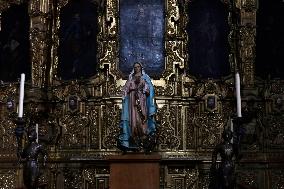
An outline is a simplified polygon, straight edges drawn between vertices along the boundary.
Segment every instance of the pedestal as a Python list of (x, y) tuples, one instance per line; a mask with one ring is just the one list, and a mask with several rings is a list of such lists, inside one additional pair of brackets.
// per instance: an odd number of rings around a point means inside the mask
[(160, 168), (159, 164), (161, 157), (160, 155), (156, 155), (134, 154), (125, 154), (127, 155), (109, 156), (108, 158), (110, 165), (110, 189), (159, 189), (159, 179), (160, 181), (159, 174)]

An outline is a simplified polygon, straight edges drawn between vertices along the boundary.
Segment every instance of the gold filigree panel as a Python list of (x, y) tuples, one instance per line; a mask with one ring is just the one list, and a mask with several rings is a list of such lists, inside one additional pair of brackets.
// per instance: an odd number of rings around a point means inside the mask
[[(0, 156), (1, 157), (5, 158), (14, 157), (15, 154), (12, 153), (16, 153), (16, 138), (14, 133), (15, 131), (16, 125), (13, 119), (6, 120), (6, 119), (4, 120), (0, 120), (0, 136), (1, 144), (0, 149), (2, 150), (2, 154)], [(4, 154), (5, 151), (8, 154)]]
[(260, 173), (258, 172), (260, 171), (244, 170), (239, 170), (236, 172), (237, 176), (237, 182), (240, 186), (247, 187), (256, 188), (260, 188), (260, 185), (262, 185), (265, 183), (259, 183), (260, 178), (259, 180), (258, 178)]
[[(181, 128), (177, 128), (176, 125), (172, 125), (174, 124), (173, 119), (176, 119), (176, 117), (171, 117), (172, 115), (172, 111), (170, 106), (169, 106), (166, 105), (159, 109), (158, 108), (157, 116), (160, 122), (161, 122), (158, 128), (157, 128), (159, 144), (159, 149), (162, 150), (176, 150), (180, 148), (181, 142), (181, 138), (182, 136), (178, 134), (182, 131), (178, 130)], [(175, 114), (175, 116), (178, 115), (180, 114)]]
[[(53, 188), (78, 188), (87, 189), (92, 188), (96, 189), (105, 188), (109, 188), (109, 176), (110, 172), (108, 167), (96, 167), (84, 168), (90, 165), (85, 165), (81, 167), (77, 167), (74, 165), (75, 166), (68, 167), (64, 167), (62, 170), (63, 174), (62, 176), (64, 177), (63, 180), (58, 177), (55, 179), (55, 183), (56, 183)], [(57, 184), (62, 182), (63, 181), (65, 182), (61, 184)]]
[(198, 181), (199, 185), (199, 189), (208, 189), (209, 187), (210, 179), (210, 175), (209, 170), (201, 170), (203, 169), (199, 170), (199, 176), (200, 174)]
[(271, 149), (283, 148), (284, 146), (284, 126), (283, 128), (284, 115), (268, 115), (270, 116), (265, 116), (264, 120), (264, 124), (266, 127), (267, 142), (270, 147), (270, 149), (273, 148)]
[(76, 167), (78, 168), (67, 168), (67, 167), (63, 169), (64, 181), (64, 188), (81, 188), (83, 184), (83, 172), (82, 168)]
[(202, 116), (195, 115), (194, 125), (198, 128), (198, 131), (197, 137), (198, 139), (198, 146), (202, 149), (207, 149), (214, 148), (219, 142), (220, 144), (221, 134), (222, 133), (224, 126), (224, 119), (223, 115), (213, 114), (208, 114), (206, 115), (200, 115)]
[(169, 83), (165, 86), (156, 86), (155, 89), (155, 94), (158, 96), (169, 96), (174, 95), (175, 90), (175, 86), (173, 85), (176, 83)]
[(196, 149), (196, 127), (194, 127), (194, 115), (197, 110), (198, 110), (198, 106), (197, 105), (193, 105), (189, 107), (185, 107), (185, 124), (184, 129), (185, 127), (186, 138), (183, 142), (185, 143), (185, 148), (191, 150)]
[(284, 184), (284, 170), (275, 170), (271, 171), (271, 188), (275, 189), (279, 189), (283, 188)]
[(90, 122), (89, 118), (85, 116), (86, 115), (80, 113), (74, 114), (71, 113), (66, 115), (60, 120), (60, 124), (62, 128), (62, 146), (67, 147), (72, 147), (74, 148), (78, 147), (85, 148), (87, 144), (86, 137), (87, 139), (87, 127), (89, 127)]
[(167, 178), (166, 187), (165, 185), (166, 188), (175, 189), (183, 189), (185, 188), (198, 189), (198, 181), (199, 173), (198, 169), (194, 168), (182, 167), (173, 167), (169, 166), (166, 170), (167, 170), (165, 178)]
[(0, 188), (3, 189), (9, 189), (14, 188), (16, 187), (15, 182), (16, 184), (16, 170), (12, 169), (4, 170), (6, 169), (1, 169), (0, 172)]
[(241, 6), (245, 11), (250, 12), (255, 11), (257, 7), (257, 1), (255, 0), (241, 0)]
[(266, 112), (270, 114), (282, 114), (284, 110), (284, 94), (283, 96), (284, 89), (284, 85), (283, 81), (278, 80), (274, 80), (267, 84), (264, 89), (263, 95), (266, 100)]
[(86, 106), (86, 116), (89, 116), (90, 118), (91, 123), (89, 129), (87, 133), (88, 133), (88, 137), (89, 139), (87, 144), (89, 144), (91, 149), (99, 149), (101, 145), (100, 142), (100, 134), (99, 136), (100, 127), (99, 129), (100, 124), (101, 110), (99, 106), (94, 106), (91, 104)]
[(18, 87), (15, 85), (10, 85), (6, 86), (2, 86), (0, 89), (0, 137), (1, 143), (0, 148), (3, 152), (0, 156), (4, 159), (14, 158), (15, 157), (16, 145), (16, 139), (14, 135), (14, 130), (16, 126), (15, 122), (14, 122), (17, 116), (16, 109), (17, 111), (17, 101), (18, 101), (17, 97)]
[(17, 105), (18, 97), (17, 99), (18, 91), (18, 87), (15, 85), (8, 85), (6, 86), (1, 86), (0, 89), (0, 118), (2, 117), (4, 118), (5, 116), (13, 114), (15, 111), (16, 113)]
[(182, 127), (183, 123), (182, 114), (183, 114), (182, 112), (183, 110), (181, 105), (174, 105), (174, 104), (170, 106), (169, 111), (169, 115), (171, 126), (174, 128), (176, 137), (178, 137), (180, 141), (177, 149), (180, 150), (184, 149), (184, 147), (182, 143), (183, 140), (181, 139), (184, 139), (184, 128)]
[[(102, 168), (97, 168), (95, 169), (85, 169), (83, 170), (84, 188), (94, 188), (98, 189), (103, 188), (108, 188), (109, 186), (109, 170)], [(103, 173), (105, 174), (102, 174)]]
[[(74, 147), (76, 148), (81, 146), (86, 147), (89, 142), (89, 132), (92, 121), (92, 117), (93, 115), (89, 109), (86, 112), (86, 108), (85, 102), (81, 99), (84, 99), (86, 95), (86, 89), (77, 83), (70, 84), (72, 85), (53, 87), (50, 93), (50, 98), (54, 104), (58, 104), (51, 109), (52, 113), (53, 120), (50, 120), (52, 125), (53, 122), (55, 128), (58, 132), (54, 133), (57, 135), (59, 134), (63, 136), (60, 140), (62, 147)], [(75, 107), (73, 108), (71, 104), (72, 99), (77, 102)]]
[(266, 138), (266, 140), (270, 150), (282, 148), (284, 147), (284, 134), (283, 129), (284, 113), (283, 115), (284, 109), (284, 97), (283, 93), (284, 89), (283, 82), (279, 80), (274, 80), (276, 81), (271, 81), (265, 86), (264, 90), (263, 95), (265, 99), (265, 113), (262, 120), (265, 128)]
[(116, 148), (117, 140), (118, 135), (120, 131), (119, 125), (120, 121), (121, 112), (118, 105), (117, 104), (113, 104), (110, 102), (106, 102), (106, 104), (102, 106), (102, 123), (103, 121), (101, 132), (101, 139), (102, 144), (101, 149), (114, 149)]

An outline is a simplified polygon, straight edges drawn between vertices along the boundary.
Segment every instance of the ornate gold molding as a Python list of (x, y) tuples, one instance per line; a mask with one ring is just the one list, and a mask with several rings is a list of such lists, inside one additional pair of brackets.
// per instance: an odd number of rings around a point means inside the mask
[(202, 187), (199, 187), (198, 179), (197, 179), (199, 176), (199, 171), (197, 168), (193, 167), (178, 167), (167, 166), (165, 169), (165, 176), (163, 177), (167, 178), (165, 187), (168, 188), (176, 189), (183, 188), (188, 188), (197, 189)]
[(161, 79), (166, 79), (164, 80), (168, 81), (172, 75), (176, 75), (176, 78), (179, 75), (178, 71), (179, 69), (183, 69), (185, 65), (185, 43), (186, 37), (185, 39), (186, 34), (185, 33), (183, 20), (181, 16), (183, 12), (179, 8), (177, 0), (166, 0), (166, 5), (165, 12), (166, 10), (165, 16), (166, 14), (165, 20), (166, 26), (165, 31), (166, 29), (165, 36), (165, 69), (162, 75)]
[[(100, 4), (105, 1), (101, 0), (90, 0), (90, 2), (98, 5), (98, 10), (96, 10), (98, 13), (98, 20), (97, 18), (98, 26), (98, 31), (99, 31), (97, 36), (98, 46), (97, 56), (99, 60), (98, 67), (105, 67), (99, 62), (109, 62), (107, 61), (101, 61), (105, 56), (107, 57), (114, 52), (112, 47), (107, 51), (108, 47), (103, 41), (109, 42), (109, 36), (107, 33), (108, 31), (110, 35), (114, 35), (115, 32), (113, 32), (115, 29), (111, 15), (113, 15), (108, 7), (102, 10), (100, 6), (109, 6), (109, 4), (114, 5), (107, 0), (107, 4)], [(54, 16), (52, 23), (52, 27), (50, 28), (51, 34), (51, 50), (50, 54), (51, 60), (48, 78), (49, 78), (49, 82), (48, 82), (50, 86), (60, 85), (65, 82), (60, 79), (57, 72), (58, 70), (59, 56), (58, 58), (59, 38), (59, 32), (61, 23), (60, 22), (60, 13), (62, 8), (68, 4), (69, 0), (59, 0), (56, 4), (52, 4), (52, 12)], [(102, 74), (104, 73), (100, 72), (101, 74), (95, 75), (91, 78), (90, 78), (88, 82), (95, 83), (100, 79)], [(108, 20), (109, 19), (111, 23), (111, 29), (108, 29), (107, 24), (109, 23)], [(113, 60), (113, 57), (109, 58), (106, 60)], [(105, 15), (101, 13), (105, 11)]]
[(245, 87), (253, 87), (254, 83), (255, 83), (254, 79), (255, 65), (255, 50), (256, 42), (255, 44), (256, 30), (256, 14), (257, 8), (256, 4), (257, 4), (256, 0), (241, 0), (238, 5), (240, 9), (240, 13), (239, 34), (239, 40), (238, 44), (239, 46), (240, 66), (240, 70), (242, 74), (242, 82)]
[(31, 52), (32, 72), (32, 85), (37, 87), (41, 87), (46, 86), (47, 82), (47, 67), (50, 61), (50, 48), (51, 26), (52, 22), (51, 18), (53, 3), (51, 0), (32, 0), (29, 7), (30, 25)]
[[(15, 135), (14, 134), (14, 130), (16, 126), (15, 122), (14, 122), (17, 115), (16, 111), (17, 111), (18, 96), (18, 92), (17, 88), (19, 88), (15, 85), (10, 85), (3, 87), (3, 85), (0, 89), (0, 120), (0, 138), (2, 142), (2, 146), (1, 144), (0, 149), (2, 153), (0, 157), (4, 159), (9, 159), (9, 158), (13, 159), (17, 156), (15, 156), (16, 148), (16, 142), (15, 137), (10, 137)], [(10, 110), (8, 107), (8, 101), (10, 101), (12, 106)]]
[[(106, 10), (99, 15), (98, 54), (99, 61), (98, 66), (100, 70), (98, 74), (86, 81), (65, 81), (59, 80), (56, 74), (58, 61), (57, 49), (59, 44), (58, 32), (60, 27), (59, 16), (60, 10), (67, 4), (69, 0), (59, 0), (56, 6), (52, 0), (32, 0), (30, 4), (31, 29), (32, 55), (33, 72), (32, 79), (33, 86), (27, 85), (27, 95), (25, 99), (25, 117), (37, 111), (42, 106), (46, 106), (49, 117), (41, 123), (40, 134), (52, 135), (52, 141), (48, 144), (49, 152), (49, 163), (44, 180), (50, 180), (49, 188), (79, 187), (85, 188), (108, 187), (109, 168), (105, 158), (109, 155), (120, 154), (115, 146), (121, 110), (121, 89), (125, 82), (118, 68), (119, 32), (119, 20), (118, 16), (119, 0), (106, 0)], [(160, 122), (159, 132), (160, 136), (160, 144), (155, 150), (162, 155), (162, 164), (163, 173), (161, 179), (165, 188), (208, 188), (209, 182), (209, 166), (211, 159), (211, 149), (220, 141), (221, 133), (226, 126), (228, 119), (234, 112), (234, 87), (232, 77), (226, 80), (199, 80), (187, 75), (183, 71), (187, 63), (186, 59), (190, 53), (185, 49), (189, 38), (184, 30), (189, 18), (177, 4), (177, 0), (166, 0), (166, 6), (165, 23), (166, 27), (165, 36), (165, 49), (166, 53), (165, 70), (160, 79), (153, 80), (158, 108), (157, 118)], [(271, 81), (265, 82), (255, 83), (257, 92), (256, 99), (257, 109), (261, 114), (257, 118), (257, 124), (264, 123), (264, 130), (263, 149), (259, 148), (256, 155), (252, 153), (245, 156), (244, 161), (249, 161), (248, 165), (263, 163), (268, 166), (281, 164), (284, 155), (278, 152), (284, 148), (283, 131), (283, 100), (283, 81)], [(255, 30), (255, 20), (256, 2), (252, 0), (236, 0), (236, 7), (239, 14), (240, 23), (229, 23), (231, 27), (230, 42), (233, 50), (229, 53), (232, 72), (239, 68), (242, 74), (245, 87), (253, 87), (254, 82)], [(18, 91), (18, 82), (10, 85), (0, 85), (0, 138), (3, 142), (1, 155), (0, 188), (10, 188), (18, 179), (15, 165), (3, 165), (8, 161), (16, 161), (14, 131), (15, 126), (16, 108), (11, 111), (6, 110), (7, 99), (11, 98), (17, 105)], [(268, 170), (262, 167), (257, 167), (257, 171), (247, 172), (245, 164), (242, 168), (240, 180), (246, 183), (266, 183), (265, 187), (269, 188), (283, 185), (283, 168)], [(68, 104), (70, 95), (78, 98), (78, 109), (71, 111)], [(9, 7), (12, 2), (19, 3), (20, 1), (4, 1), (0, 3), (1, 12)], [(215, 97), (216, 108), (209, 110), (207, 104), (210, 97)], [(47, 92), (35, 87), (43, 87), (47, 82), (46, 78), (49, 78), (49, 87)], [(248, 94), (244, 93), (242, 101), (248, 101)], [(234, 58), (239, 58), (240, 68)], [(54, 14), (54, 19), (50, 20), (50, 14)], [(50, 71), (47, 75), (46, 71), (51, 64)], [(6, 166), (10, 166), (9, 171), (5, 170)], [(229, 1), (223, 1), (230, 6)], [(274, 183), (271, 187), (267, 183)], [(192, 163), (195, 165), (186, 167)], [(89, 167), (91, 163), (95, 167)]]
[[(168, 80), (174, 74), (178, 74), (176, 65), (178, 65), (179, 69), (184, 69), (184, 43), (182, 37), (186, 35), (182, 33), (182, 22), (180, 19), (180, 11), (175, 0), (167, 0), (165, 10), (166, 11), (165, 16), (166, 14), (165, 20), (166, 24), (165, 43), (166, 59), (164, 64), (165, 68), (164, 72), (159, 80)], [(103, 55), (99, 64), (101, 69), (108, 69), (109, 74), (113, 76), (115, 81), (122, 78), (121, 73), (118, 68), (119, 66), (118, 54), (119, 50), (119, 45), (118, 38), (119, 40), (118, 26), (119, 28), (118, 7), (119, 1), (115, 0), (108, 0), (107, 3), (106, 13), (101, 19), (105, 19), (105, 22), (101, 21), (103, 24), (103, 29), (101, 50)]]
[(0, 185), (2, 189), (6, 189), (15, 188), (16, 186), (16, 170), (14, 169), (2, 169), (0, 172)]
[(113, 76), (115, 80), (117, 80), (121, 78), (121, 74), (118, 68), (119, 66), (118, 54), (119, 50), (119, 41), (118, 43), (119, 36), (118, 29), (119, 17), (118, 19), (119, 12), (118, 7), (119, 9), (119, 1), (117, 0), (106, 0), (106, 11), (104, 15), (100, 18), (100, 22), (102, 25), (103, 30), (102, 31), (102, 36), (101, 41), (99, 41), (101, 51), (102, 55), (99, 57), (101, 57), (99, 61), (99, 67), (102, 69), (107, 69), (108, 74), (112, 75)]

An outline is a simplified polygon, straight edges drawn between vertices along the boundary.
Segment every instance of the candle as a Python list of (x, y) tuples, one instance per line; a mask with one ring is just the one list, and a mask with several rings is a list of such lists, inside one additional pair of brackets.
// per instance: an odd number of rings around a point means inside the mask
[(20, 87), (20, 91), (19, 102), (18, 117), (21, 118), (23, 117), (23, 110), (24, 94), (24, 90), (25, 74), (23, 73), (21, 74)]
[(235, 75), (235, 86), (236, 90), (237, 106), (237, 115), (238, 117), (242, 117), (241, 110), (241, 102), (240, 87), (240, 77), (238, 71)]
[[(233, 122), (231, 116), (230, 118), (230, 129), (232, 133), (233, 136), (234, 131)], [(232, 136), (231, 143), (233, 143), (233, 138)]]
[(38, 143), (39, 132), (38, 128), (38, 124), (36, 124), (36, 136), (37, 134), (36, 142)]

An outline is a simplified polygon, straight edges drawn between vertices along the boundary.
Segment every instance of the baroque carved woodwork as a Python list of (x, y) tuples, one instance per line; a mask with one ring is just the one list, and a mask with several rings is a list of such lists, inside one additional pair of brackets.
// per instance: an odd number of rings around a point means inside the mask
[[(164, 71), (159, 77), (153, 79), (155, 90), (155, 99), (158, 109), (156, 117), (157, 122), (158, 144), (155, 151), (162, 155), (160, 184), (162, 189), (209, 188), (209, 164), (214, 146), (220, 142), (222, 130), (230, 127), (230, 118), (236, 114), (233, 73), (240, 71), (242, 78), (242, 89), (243, 111), (253, 116), (245, 126), (248, 134), (244, 144), (242, 164), (237, 167), (238, 182), (246, 187), (273, 188), (283, 188), (283, 154), (278, 152), (284, 149), (284, 130), (283, 126), (284, 116), (284, 83), (280, 80), (256, 80), (254, 70), (257, 2), (253, 0), (221, 1), (229, 9), (228, 21), (230, 29), (228, 40), (230, 46), (229, 59), (231, 74), (223, 78), (215, 79), (210, 78), (199, 79), (185, 72), (190, 54), (187, 50), (191, 38), (186, 31), (186, 26), (190, 19), (185, 10), (190, 1), (165, 0), (165, 54)], [(121, 110), (121, 90), (126, 81), (124, 76), (119, 69), (119, 0), (90, 0), (90, 2), (103, 7), (98, 12), (97, 56), (98, 60), (97, 73), (89, 79), (63, 80), (58, 76), (59, 53), (60, 11), (68, 4), (69, 0), (33, 0), (29, 2), (31, 56), (32, 76), (26, 85), (24, 115), (27, 125), (35, 119), (39, 125), (39, 141), (48, 147), (49, 155), (48, 165), (41, 180), (47, 184), (46, 188), (86, 188), (104, 189), (109, 187), (109, 167), (105, 157), (120, 153), (116, 146)], [(12, 188), (21, 186), (19, 176), (22, 168), (17, 164), (15, 131), (17, 114), (19, 83), (0, 83), (0, 88), (0, 188)], [(14, 3), (21, 4), (21, 0), (7, 1), (0, 2), (0, 14)], [(279, 164), (278, 170), (265, 170), (265, 167), (257, 167), (251, 166), (260, 163), (269, 166), (271, 162)]]

